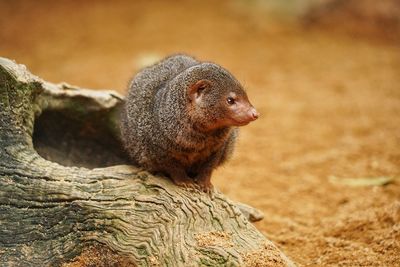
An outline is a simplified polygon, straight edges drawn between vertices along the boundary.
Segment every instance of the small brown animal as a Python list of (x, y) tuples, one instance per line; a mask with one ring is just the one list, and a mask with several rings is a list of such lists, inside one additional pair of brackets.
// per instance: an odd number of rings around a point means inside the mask
[(243, 126), (258, 118), (259, 114), (250, 103), (242, 86), (227, 70), (216, 64), (208, 62), (201, 62), (191, 57), (184, 55), (174, 55), (140, 71), (131, 81), (122, 116), (121, 130), (123, 143), (133, 163), (153, 172), (161, 172), (167, 175), (178, 185), (193, 187), (199, 187), (203, 190), (209, 192), (213, 188), (210, 180), (212, 172), (215, 168), (223, 163), (232, 153), (237, 132), (237, 126)]

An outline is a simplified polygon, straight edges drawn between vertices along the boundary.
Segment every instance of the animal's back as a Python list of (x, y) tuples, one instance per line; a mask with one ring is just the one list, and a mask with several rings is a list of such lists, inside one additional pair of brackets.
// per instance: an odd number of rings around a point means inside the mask
[[(124, 136), (123, 140), (127, 151), (133, 160), (140, 165), (145, 165), (152, 160), (147, 157), (153, 154), (163, 140), (159, 140), (159, 127), (158, 123), (155, 119), (154, 107), (157, 101), (163, 101), (156, 96), (157, 92), (165, 86), (165, 84), (184, 70), (200, 63), (196, 60), (188, 56), (182, 55), (176, 55), (167, 58), (152, 66), (146, 68), (139, 72), (132, 80), (129, 86), (126, 102), (130, 104), (125, 106), (122, 116), (121, 131)], [(146, 167), (151, 168), (151, 166)]]

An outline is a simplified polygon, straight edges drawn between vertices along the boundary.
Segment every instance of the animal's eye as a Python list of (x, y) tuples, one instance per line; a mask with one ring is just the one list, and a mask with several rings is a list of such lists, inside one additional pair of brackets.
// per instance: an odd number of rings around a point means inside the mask
[(207, 86), (204, 84), (202, 86), (201, 84), (198, 88), (198, 92), (200, 93), (205, 90)]
[(231, 105), (235, 104), (235, 99), (231, 97), (228, 97), (226, 100), (229, 105)]

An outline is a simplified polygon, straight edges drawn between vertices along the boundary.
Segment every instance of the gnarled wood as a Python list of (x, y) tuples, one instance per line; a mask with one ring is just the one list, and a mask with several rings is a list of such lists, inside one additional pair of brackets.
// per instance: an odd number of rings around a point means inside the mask
[[(126, 158), (119, 145), (118, 109), (123, 99), (113, 91), (94, 91), (75, 88), (66, 84), (56, 85), (46, 82), (31, 74), (24, 67), (4, 58), (0, 58), (0, 266), (58, 266), (73, 259), (89, 246), (101, 246), (124, 258), (124, 264), (143, 266), (291, 266), (291, 262), (253, 226), (235, 204), (217, 191), (213, 197), (198, 191), (191, 191), (175, 186), (167, 179), (151, 175), (145, 171), (127, 165)], [(261, 216), (246, 206), (240, 206), (249, 213), (258, 220)]]

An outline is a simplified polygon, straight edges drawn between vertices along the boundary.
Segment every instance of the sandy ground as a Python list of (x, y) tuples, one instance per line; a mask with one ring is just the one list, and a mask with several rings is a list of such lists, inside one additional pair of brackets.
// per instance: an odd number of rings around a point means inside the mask
[(237, 2), (194, 1), (149, 1), (80, 3), (71, 1), (1, 1), (0, 6), (0, 55), (25, 63), (34, 74), (53, 82), (63, 81), (89, 88), (113, 88), (123, 93), (130, 77), (143, 65), (155, 58), (178, 52), (186, 52), (201, 59), (214, 61), (228, 68), (246, 87), (250, 98), (262, 115), (259, 120), (243, 128), (233, 159), (214, 174), (213, 181), (216, 186), (233, 199), (255, 206), (265, 213), (265, 219), (255, 225), (300, 266), (400, 266), (400, 179), (384, 186), (352, 186), (340, 183), (346, 178), (400, 177), (400, 45), (376, 39), (353, 38), (348, 35), (331, 35), (329, 31), (307, 30), (274, 22), (265, 14), (237, 8)]

